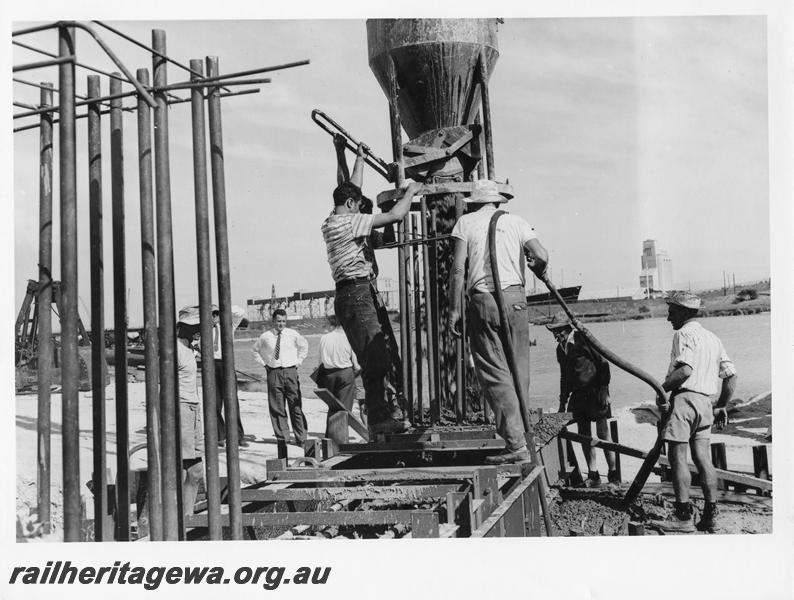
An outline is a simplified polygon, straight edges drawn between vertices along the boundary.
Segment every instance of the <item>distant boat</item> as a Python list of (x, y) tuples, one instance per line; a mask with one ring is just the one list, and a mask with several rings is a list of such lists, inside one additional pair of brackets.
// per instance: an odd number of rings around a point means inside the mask
[[(550, 292), (544, 293), (532, 294), (527, 296), (527, 305), (544, 305), (557, 303), (555, 298)], [(582, 286), (574, 286), (558, 288), (558, 291), (566, 303), (574, 303), (578, 301), (579, 294)]]

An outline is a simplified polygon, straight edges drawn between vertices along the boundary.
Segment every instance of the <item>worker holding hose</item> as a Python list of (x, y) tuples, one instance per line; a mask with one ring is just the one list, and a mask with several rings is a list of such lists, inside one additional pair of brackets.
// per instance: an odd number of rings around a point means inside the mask
[[(663, 438), (667, 443), (676, 500), (675, 511), (669, 520), (655, 523), (661, 530), (673, 532), (690, 533), (696, 530), (713, 533), (717, 529), (716, 474), (711, 461), (709, 440), (712, 424), (722, 427), (727, 421), (727, 404), (732, 397), (736, 382), (736, 370), (733, 362), (728, 356), (720, 339), (701, 325), (696, 319), (702, 300), (696, 295), (686, 292), (679, 292), (666, 299), (668, 306), (668, 319), (674, 330), (671, 357), (667, 375), (662, 386), (665, 391), (670, 392), (670, 398), (659, 397), (657, 402), (664, 413), (668, 412), (672, 402), (672, 411), (662, 431)], [(701, 520), (695, 526), (690, 498), (691, 475), (687, 457), (687, 447), (691, 450), (692, 458), (700, 475), (705, 505)], [(712, 405), (712, 398), (718, 394), (716, 404)]]
[[(469, 332), (475, 369), (482, 392), (493, 411), (497, 433), (505, 440), (505, 450), (498, 455), (486, 457), (486, 464), (514, 463), (530, 460), (519, 399), (519, 394), (526, 398), (529, 386), (529, 332), (524, 273), (524, 257), (532, 271), (539, 276), (545, 273), (548, 255), (529, 224), (521, 217), (505, 213), (497, 215), (497, 207), (508, 200), (499, 193), (496, 181), (477, 180), (470, 196), (466, 200), (468, 212), (457, 221), (451, 234), (455, 241), (449, 301), (449, 326), (459, 336), (465, 267), (468, 258), (468, 275), (465, 285), (469, 301)], [(503, 328), (494, 280), (489, 249), (489, 228), (494, 216), (498, 219), (495, 226), (495, 256), (507, 325)], [(511, 345), (517, 371), (515, 378), (507, 359), (509, 349), (505, 345)], [(517, 390), (516, 380), (522, 389)]]

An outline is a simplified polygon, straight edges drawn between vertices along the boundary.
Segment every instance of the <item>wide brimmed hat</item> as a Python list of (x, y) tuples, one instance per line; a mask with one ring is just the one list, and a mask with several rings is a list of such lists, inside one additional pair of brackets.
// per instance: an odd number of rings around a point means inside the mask
[(178, 323), (182, 323), (188, 325), (198, 325), (200, 322), (200, 314), (198, 306), (187, 306), (179, 310), (178, 317)]
[(469, 197), (464, 198), (466, 203), (502, 203), (507, 202), (507, 198), (499, 192), (497, 182), (490, 180), (482, 179), (473, 181), (474, 186)]
[(546, 327), (550, 332), (555, 333), (563, 329), (568, 328), (572, 328), (572, 324), (568, 321), (563, 321), (559, 322), (546, 324)]
[(702, 306), (702, 301), (700, 297), (689, 292), (677, 292), (664, 299), (667, 304), (677, 305), (692, 310), (699, 310)]

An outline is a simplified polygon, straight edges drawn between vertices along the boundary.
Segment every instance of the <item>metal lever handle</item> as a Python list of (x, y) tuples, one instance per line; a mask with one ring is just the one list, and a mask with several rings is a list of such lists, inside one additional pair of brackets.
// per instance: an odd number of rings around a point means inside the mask
[[(326, 114), (318, 109), (314, 109), (311, 114), (312, 120), (320, 127), (330, 135), (333, 136), (337, 133), (342, 135), (347, 139), (345, 147), (355, 153), (360, 142), (354, 138), (342, 127)], [(368, 147), (365, 147), (365, 162), (388, 181), (393, 181), (391, 166), (382, 159), (371, 152)]]

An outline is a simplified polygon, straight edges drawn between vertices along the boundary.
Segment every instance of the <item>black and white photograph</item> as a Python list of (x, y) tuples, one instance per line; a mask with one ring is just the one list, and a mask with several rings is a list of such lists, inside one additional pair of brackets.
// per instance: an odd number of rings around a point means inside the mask
[(531, 597), (791, 597), (791, 478), (792, 250), (792, 10), (773, 0), (701, 7), (679, 2), (647, 13), (626, 2), (594, 9), (575, 5), (518, 9), (469, 5), (424, 16), (429, 7), (356, 6), (339, 8), (199, 7), (195, 14), (154, 7), (13, 7), (8, 18), (8, 198), (5, 321), (14, 323), (14, 363), (7, 366), (6, 475), (15, 482), (3, 496), (4, 596), (195, 594), (374, 594), (386, 598), (517, 593)]

